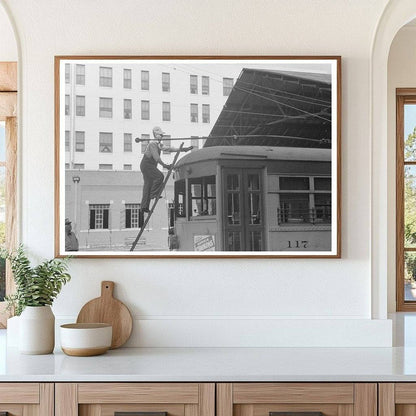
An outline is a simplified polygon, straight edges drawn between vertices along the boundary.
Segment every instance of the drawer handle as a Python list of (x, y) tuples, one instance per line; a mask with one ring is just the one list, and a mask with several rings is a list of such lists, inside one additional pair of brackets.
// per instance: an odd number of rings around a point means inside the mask
[[(138, 411), (140, 412), (116, 412), (115, 411), (114, 416), (167, 416), (167, 412), (142, 412)], [(0, 416), (2, 416), (1, 413)]]
[(324, 416), (322, 412), (313, 412), (315, 411), (307, 412), (299, 412), (295, 411), (291, 412), (290, 411), (288, 412), (269, 412), (269, 416)]

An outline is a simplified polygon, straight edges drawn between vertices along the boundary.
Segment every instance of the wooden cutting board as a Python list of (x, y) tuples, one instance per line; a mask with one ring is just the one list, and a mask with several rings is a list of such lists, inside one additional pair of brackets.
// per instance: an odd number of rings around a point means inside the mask
[(132, 317), (127, 307), (120, 301), (114, 298), (113, 294), (115, 283), (111, 281), (103, 281), (101, 284), (101, 296), (90, 301), (83, 306), (77, 317), (77, 323), (107, 323), (112, 325), (112, 339), (111, 350), (121, 346), (127, 341), (131, 334), (132, 330)]

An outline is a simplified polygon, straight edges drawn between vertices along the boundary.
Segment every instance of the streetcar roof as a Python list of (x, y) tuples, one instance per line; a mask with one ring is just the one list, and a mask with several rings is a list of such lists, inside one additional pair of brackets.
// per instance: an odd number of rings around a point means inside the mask
[[(315, 73), (244, 68), (235, 83), (220, 114), (217, 119), (204, 146), (258, 145), (262, 146), (324, 148), (331, 148), (332, 134), (332, 95), (331, 74)], [(234, 140), (229, 139), (235, 134)]]
[(228, 160), (232, 159), (237, 160), (289, 160), (327, 162), (331, 162), (331, 149), (304, 148), (296, 147), (281, 147), (259, 146), (214, 146), (200, 149), (187, 154), (178, 161), (176, 167), (180, 167), (188, 164), (192, 164), (197, 162), (211, 160)]

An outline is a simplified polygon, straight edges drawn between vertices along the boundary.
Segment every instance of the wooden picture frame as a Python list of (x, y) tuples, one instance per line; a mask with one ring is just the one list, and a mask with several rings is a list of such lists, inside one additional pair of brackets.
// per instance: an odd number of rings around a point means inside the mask
[[(341, 254), (341, 57), (335, 56), (55, 56), (55, 63), (55, 253), (57, 257), (70, 254), (79, 257), (208, 258), (339, 258)], [(162, 166), (165, 170), (162, 175), (154, 170)]]

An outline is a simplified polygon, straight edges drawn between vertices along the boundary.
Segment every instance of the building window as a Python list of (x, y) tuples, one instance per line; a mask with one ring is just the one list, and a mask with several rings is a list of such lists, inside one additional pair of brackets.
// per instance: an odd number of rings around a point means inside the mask
[(149, 90), (149, 71), (141, 71), (141, 89), (144, 90)]
[(65, 65), (65, 83), (69, 84), (70, 82), (71, 77), (70, 76), (70, 65), (71, 64), (67, 63)]
[(190, 93), (193, 94), (197, 94), (198, 92), (198, 79), (197, 75), (190, 75)]
[[(163, 146), (166, 147), (170, 148), (171, 144), (171, 136), (169, 135), (164, 135), (163, 138)], [(163, 154), (169, 154), (172, 152), (169, 150), (163, 150)]]
[(70, 131), (67, 131), (66, 129), (65, 134), (65, 151), (68, 152), (70, 151)]
[(110, 204), (89, 204), (90, 224), (90, 229), (109, 229), (109, 216)]
[(190, 107), (190, 121), (193, 122), (197, 123), (198, 121), (198, 104), (191, 104)]
[(149, 120), (150, 118), (150, 102), (146, 100), (142, 100), (141, 103), (141, 119), (144, 120)]
[(279, 198), (280, 202), (278, 210), (278, 224), (297, 224), (301, 223), (318, 224), (331, 224), (331, 178), (295, 177), (287, 177), (281, 176), (279, 179)]
[(195, 137), (191, 136), (191, 146), (193, 147), (192, 151), (198, 150), (199, 148), (199, 138), (194, 136)]
[(202, 76), (202, 94), (205, 95), (209, 95), (209, 77), (207, 76)]
[(77, 170), (81, 170), (85, 169), (85, 164), (81, 163), (76, 163), (73, 165), (73, 169)]
[(104, 87), (112, 87), (112, 68), (110, 67), (100, 67), (99, 70), (99, 86)]
[(191, 208), (190, 216), (194, 217), (199, 216), (216, 215), (216, 188), (215, 175), (197, 178), (193, 178), (189, 179), (189, 196), (190, 198), (189, 205)]
[(99, 152), (106, 153), (112, 153), (113, 149), (113, 134), (108, 132), (100, 132), (99, 135)]
[(132, 152), (132, 134), (130, 133), (124, 133), (124, 152)]
[(85, 85), (85, 65), (81, 64), (76, 64), (76, 84), (79, 85)]
[(123, 72), (123, 87), (127, 89), (131, 89), (132, 87), (132, 73), (131, 69), (124, 69)]
[(65, 115), (70, 115), (70, 97), (69, 95), (65, 95)]
[(170, 102), (163, 102), (162, 105), (162, 120), (165, 121), (170, 121), (171, 119), (171, 109)]
[(84, 152), (85, 150), (85, 132), (83, 131), (76, 131), (75, 134), (75, 151), (78, 152)]
[(148, 134), (142, 134), (141, 137), (141, 153), (144, 154), (146, 150), (148, 144), (150, 140), (150, 135)]
[(111, 164), (99, 164), (99, 170), (111, 170), (113, 169), (113, 165)]
[(132, 164), (124, 164), (123, 166), (123, 170), (126, 170), (131, 171), (132, 169)]
[(76, 99), (76, 116), (85, 116), (85, 96), (78, 96), (77, 94)]
[(233, 79), (231, 78), (223, 78), (223, 96), (229, 96), (233, 87)]
[(140, 204), (136, 203), (137, 204), (126, 204), (125, 207), (125, 228), (139, 228), (140, 226)]
[(69, 163), (65, 163), (65, 169), (70, 169), (70, 164)]
[(415, 125), (416, 113), (416, 88), (399, 89), (396, 92), (396, 136), (396, 185), (396, 294), (397, 300), (396, 307), (397, 311), (407, 312), (416, 311), (416, 293), (414, 289), (416, 285), (416, 171), (416, 129)]
[(124, 119), (131, 119), (132, 117), (132, 100), (130, 99), (124, 99)]
[(209, 104), (202, 104), (202, 122), (205, 123), (210, 123), (210, 108)]
[(165, 92), (170, 92), (170, 73), (162, 73), (162, 91)]
[(99, 100), (99, 117), (106, 118), (112, 118), (113, 113), (112, 110), (112, 98), (108, 98), (100, 97)]

